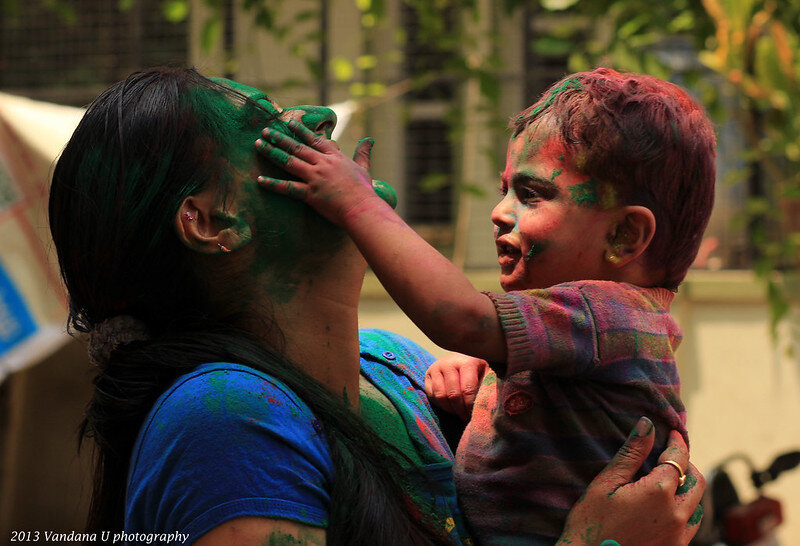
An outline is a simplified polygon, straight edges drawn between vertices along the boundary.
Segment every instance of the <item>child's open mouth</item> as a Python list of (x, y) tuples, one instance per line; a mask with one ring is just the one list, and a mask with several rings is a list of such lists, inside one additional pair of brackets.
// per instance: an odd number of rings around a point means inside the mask
[(498, 262), (501, 267), (505, 267), (513, 264), (517, 262), (521, 256), (521, 251), (512, 245), (506, 242), (500, 240), (496, 240), (496, 244), (498, 257)]

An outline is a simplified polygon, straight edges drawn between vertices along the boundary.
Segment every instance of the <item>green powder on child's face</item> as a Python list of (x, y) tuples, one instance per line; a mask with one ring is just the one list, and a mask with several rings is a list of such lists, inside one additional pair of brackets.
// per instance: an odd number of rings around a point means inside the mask
[(546, 243), (539, 241), (531, 241), (529, 250), (524, 257), (524, 262), (529, 262), (544, 251), (548, 245)]
[(551, 88), (548, 92), (547, 98), (534, 108), (533, 113), (534, 115), (549, 107), (562, 92), (571, 89), (581, 89), (585, 85), (577, 78), (569, 78), (557, 86)]
[(571, 200), (578, 204), (579, 206), (588, 208), (594, 206), (599, 203), (600, 199), (599, 200), (598, 184), (596, 179), (590, 177), (590, 179), (580, 184), (574, 185), (569, 187)]

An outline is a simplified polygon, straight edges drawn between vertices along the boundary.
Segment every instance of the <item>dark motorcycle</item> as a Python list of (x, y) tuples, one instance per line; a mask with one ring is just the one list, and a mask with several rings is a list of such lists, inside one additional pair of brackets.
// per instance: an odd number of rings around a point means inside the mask
[[(765, 470), (757, 470), (747, 455), (737, 454), (728, 457), (706, 474), (707, 487), (702, 502), (704, 510), (704, 517), (699, 530), (690, 545), (697, 546), (777, 546), (778, 542), (775, 535), (775, 529), (784, 521), (780, 501), (763, 495), (762, 490), (764, 485), (777, 479), (779, 475), (800, 465), (800, 451), (792, 451), (779, 455)], [(747, 465), (751, 482), (757, 491), (757, 498), (751, 502), (743, 503), (726, 469), (734, 461), (742, 461)]]

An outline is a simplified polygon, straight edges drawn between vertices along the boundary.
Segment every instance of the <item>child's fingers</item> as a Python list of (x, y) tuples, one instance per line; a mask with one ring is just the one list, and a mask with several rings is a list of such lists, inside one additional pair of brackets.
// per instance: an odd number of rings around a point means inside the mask
[(266, 128), (262, 130), (262, 139), (271, 145), (284, 151), (291, 155), (296, 157), (310, 164), (315, 164), (321, 152), (307, 146), (291, 137), (270, 128)]
[(444, 379), (440, 369), (429, 369), (426, 375), (425, 388), (426, 393), (431, 401), (441, 409), (449, 413), (454, 413), (455, 411), (446, 395), (446, 391)]
[(303, 124), (293, 119), (288, 121), (289, 128), (297, 135), (301, 137), (301, 141), (307, 144), (318, 151), (325, 153), (339, 151), (338, 147), (331, 141), (325, 137), (312, 131)]
[(259, 176), (257, 180), (261, 187), (273, 192), (299, 200), (305, 201), (308, 195), (308, 186), (304, 183), (293, 181), (277, 179), (263, 176)]
[(453, 367), (449, 367), (444, 369), (442, 373), (444, 382), (444, 388), (448, 402), (452, 412), (464, 418), (466, 416), (466, 412), (461, 389), (461, 384), (460, 373), (458, 369)]
[(462, 398), (465, 411), (467, 415), (471, 412), (481, 380), (478, 373), (479, 369), (475, 366), (465, 366), (461, 368), (460, 379), (460, 389), (462, 393)]
[(426, 375), (425, 390), (428, 397), (435, 400), (439, 400), (445, 398), (444, 380), (439, 369), (429, 369)]
[(310, 175), (311, 165), (301, 159), (291, 155), (285, 151), (270, 144), (258, 138), (255, 142), (256, 149), (260, 154), (282, 169), (289, 173), (294, 174), (302, 178), (306, 178)]
[(434, 395), (433, 382), (434, 382), (433, 375), (431, 368), (429, 368), (426, 373), (425, 377), (424, 386), (424, 390), (426, 394), (429, 399), (433, 399)]
[(367, 137), (359, 141), (356, 147), (353, 158), (354, 162), (369, 171), (370, 167), (370, 161), (372, 148), (374, 144), (374, 139)]

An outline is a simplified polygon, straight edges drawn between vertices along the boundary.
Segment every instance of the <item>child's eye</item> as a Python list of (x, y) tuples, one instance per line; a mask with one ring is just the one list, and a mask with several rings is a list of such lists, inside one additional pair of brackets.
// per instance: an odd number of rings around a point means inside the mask
[(536, 190), (532, 188), (523, 186), (517, 189), (516, 192), (518, 199), (522, 202), (529, 202), (537, 200), (542, 198), (542, 195)]

